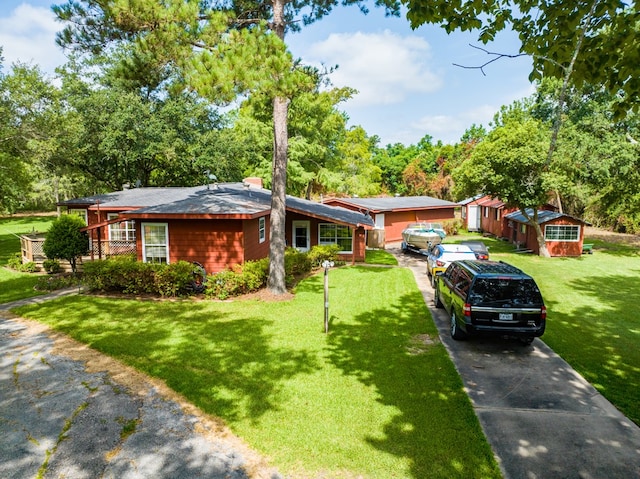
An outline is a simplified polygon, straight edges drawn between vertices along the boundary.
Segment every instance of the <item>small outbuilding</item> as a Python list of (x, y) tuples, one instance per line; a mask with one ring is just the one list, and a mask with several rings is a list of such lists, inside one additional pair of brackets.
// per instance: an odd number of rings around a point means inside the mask
[[(538, 223), (542, 230), (547, 248), (551, 256), (580, 256), (584, 249), (584, 227), (589, 224), (578, 218), (555, 211), (543, 210), (538, 210)], [(515, 211), (504, 216), (505, 225), (508, 234), (507, 238), (519, 248), (529, 250), (539, 255), (539, 247), (535, 231), (528, 222), (525, 216), (519, 211)], [(533, 215), (533, 210), (529, 209), (525, 211), (529, 216)]]
[(353, 198), (336, 198), (325, 200), (324, 204), (342, 207), (368, 215), (372, 217), (375, 225), (375, 230), (367, 232), (368, 236), (367, 244), (372, 247), (384, 247), (384, 243), (402, 241), (402, 232), (410, 223), (423, 222), (442, 222), (455, 219), (459, 204), (427, 196), (410, 196), (405, 197)]

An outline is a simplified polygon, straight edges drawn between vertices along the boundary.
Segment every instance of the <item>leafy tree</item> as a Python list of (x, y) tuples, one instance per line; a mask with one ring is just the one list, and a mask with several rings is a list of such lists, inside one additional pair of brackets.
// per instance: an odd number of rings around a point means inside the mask
[(372, 154), (377, 138), (369, 138), (362, 127), (357, 126), (348, 130), (343, 141), (337, 146), (338, 154), (335, 165), (331, 169), (340, 173), (341, 179), (339, 192), (344, 194), (362, 196), (372, 196), (378, 194), (381, 180), (381, 170), (372, 162)]
[(518, 33), (521, 43), (520, 52), (533, 58), (530, 79), (554, 78), (565, 79), (569, 73), (575, 86), (580, 87), (588, 83), (602, 85), (613, 95), (624, 91), (624, 97), (616, 107), (616, 113), (625, 114), (630, 108), (637, 112), (640, 105), (637, 93), (640, 88), (640, 51), (635, 47), (640, 41), (638, 2), (634, 0), (625, 3), (618, 0), (592, 0), (581, 2), (543, 2), (527, 0), (502, 0), (453, 2), (449, 0), (434, 0), (427, 2), (416, 0), (406, 0), (405, 4), (408, 8), (407, 16), (414, 28), (426, 23), (439, 24), (448, 32), (478, 30), (480, 42), (487, 44), (494, 39), (498, 33), (509, 28)]
[(88, 252), (89, 248), (89, 241), (87, 233), (80, 231), (85, 225), (83, 220), (79, 216), (64, 214), (54, 220), (47, 234), (43, 246), (43, 250), (48, 259), (63, 259), (69, 261), (73, 272), (76, 273), (77, 269), (77, 259)]
[(457, 188), (466, 196), (471, 196), (479, 192), (500, 198), (507, 204), (518, 208), (536, 233), (541, 256), (549, 256), (542, 231), (538, 222), (538, 208), (547, 202), (549, 187), (549, 176), (546, 163), (546, 148), (548, 144), (548, 131), (539, 121), (528, 119), (523, 121), (509, 121), (491, 131), (485, 139), (475, 147), (469, 159), (453, 172)]
[[(288, 0), (275, 0), (271, 3), (253, 2), (214, 2), (194, 0), (116, 0), (110, 1), (90, 0), (70, 1), (65, 5), (53, 7), (59, 18), (71, 23), (58, 38), (63, 45), (78, 44), (90, 51), (100, 51), (107, 41), (135, 41), (142, 52), (151, 52), (157, 63), (177, 62), (183, 70), (185, 80), (205, 96), (215, 101), (228, 101), (238, 94), (259, 91), (272, 100), (274, 137), (273, 150), (271, 225), (270, 232), (270, 269), (268, 287), (274, 293), (281, 294), (286, 291), (284, 264), (285, 237), (285, 207), (288, 141), (287, 118), (290, 101), (299, 91), (310, 88), (309, 77), (293, 60), (284, 43), (285, 31), (300, 29), (296, 17), (302, 13), (302, 24), (307, 25), (323, 17), (331, 11), (335, 3), (320, 1), (295, 2)], [(399, 15), (399, 0), (378, 0), (375, 5), (384, 5), (389, 13)], [(344, 0), (343, 5), (356, 4), (366, 13), (363, 0)]]

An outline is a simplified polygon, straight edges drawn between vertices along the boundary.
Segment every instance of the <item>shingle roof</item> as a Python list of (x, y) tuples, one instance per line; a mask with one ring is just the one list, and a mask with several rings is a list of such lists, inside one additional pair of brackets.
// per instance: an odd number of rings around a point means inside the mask
[[(207, 215), (252, 216), (268, 213), (271, 207), (271, 191), (252, 185), (247, 187), (242, 183), (221, 183), (213, 186), (152, 188), (138, 188), (66, 201), (60, 204), (68, 206), (89, 206), (98, 204), (101, 209), (130, 209), (126, 213), (131, 216), (152, 215), (160, 217), (164, 215)], [(371, 217), (345, 208), (326, 205), (291, 196), (286, 196), (286, 209), (338, 223), (354, 226), (374, 227), (374, 223)]]
[[(538, 210), (538, 224), (542, 224), (562, 217), (566, 217), (571, 218), (577, 221), (587, 224), (584, 220), (566, 214), (553, 211), (545, 210)], [(511, 213), (505, 215), (504, 218), (514, 221), (518, 223), (526, 223), (528, 222), (524, 215), (518, 210)], [(525, 210), (528, 216), (533, 216), (533, 208), (529, 208)]]
[(442, 207), (455, 207), (459, 204), (427, 196), (410, 196), (408, 197), (391, 197), (369, 198), (337, 198), (336, 201), (352, 205), (366, 210), (378, 212), (409, 209), (416, 209)]

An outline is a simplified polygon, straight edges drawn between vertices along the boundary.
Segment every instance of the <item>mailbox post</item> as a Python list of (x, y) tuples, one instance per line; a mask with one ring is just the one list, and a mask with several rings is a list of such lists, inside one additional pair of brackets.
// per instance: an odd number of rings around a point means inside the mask
[(326, 260), (322, 263), (324, 270), (324, 322), (325, 334), (328, 333), (329, 321), (329, 297), (328, 278), (328, 274), (329, 268), (334, 266), (334, 262)]

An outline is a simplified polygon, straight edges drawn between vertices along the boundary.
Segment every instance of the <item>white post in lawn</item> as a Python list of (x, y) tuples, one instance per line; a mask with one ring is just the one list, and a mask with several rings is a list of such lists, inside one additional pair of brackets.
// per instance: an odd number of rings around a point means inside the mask
[(329, 333), (328, 332), (329, 322), (329, 300), (328, 277), (328, 272), (329, 268), (334, 266), (334, 262), (326, 260), (321, 264), (324, 269), (324, 320), (325, 334)]

